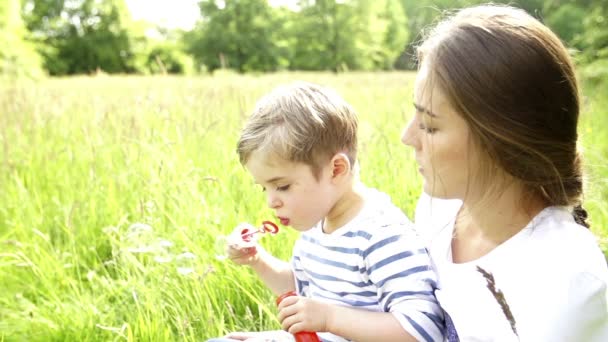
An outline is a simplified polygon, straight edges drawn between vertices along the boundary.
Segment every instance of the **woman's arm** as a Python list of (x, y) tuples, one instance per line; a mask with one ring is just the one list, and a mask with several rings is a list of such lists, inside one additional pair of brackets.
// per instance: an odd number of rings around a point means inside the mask
[(560, 303), (560, 307), (554, 321), (547, 324), (544, 331), (539, 332), (544, 335), (543, 340), (560, 341), (608, 341), (608, 315), (607, 286), (606, 282), (600, 279), (591, 273), (581, 272), (571, 279), (568, 294), (565, 298), (555, 299)]

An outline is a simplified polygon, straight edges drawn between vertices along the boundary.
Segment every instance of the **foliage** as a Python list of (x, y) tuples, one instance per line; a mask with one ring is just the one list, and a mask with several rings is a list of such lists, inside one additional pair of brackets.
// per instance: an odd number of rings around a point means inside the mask
[(254, 70), (271, 71), (288, 68), (297, 70), (390, 69), (407, 38), (405, 27), (406, 19), (400, 4), (395, 0), (370, 1), (366, 0), (338, 1), (333, 0), (311, 1), (300, 1), (300, 11), (294, 12), (284, 8), (273, 8), (264, 0), (254, 0), (224, 1), (221, 7), (216, 1), (209, 0), (200, 2), (203, 19), (195, 31), (187, 36), (189, 50), (199, 62), (210, 70), (229, 67), (241, 72)]
[(34, 78), (42, 76), (42, 67), (40, 58), (32, 45), (23, 39), (26, 32), (24, 24), (20, 16), (20, 4), (19, 0), (5, 0), (0, 3), (0, 75), (16, 78), (25, 77)]
[(401, 6), (396, 0), (383, 0), (373, 1), (360, 0), (346, 1), (325, 0), (321, 1), (300, 1), (301, 10), (294, 14), (294, 23), (291, 33), (294, 38), (294, 56), (290, 64), (291, 69), (309, 70), (330, 69), (337, 71), (345, 69), (366, 70), (391, 69), (396, 58), (402, 50), (407, 39), (406, 18)]
[(587, 14), (583, 21), (584, 32), (576, 36), (576, 41), (581, 48), (581, 53), (578, 60), (587, 66), (583, 67), (583, 72), (586, 77), (596, 82), (608, 79), (608, 24), (608, 4), (603, 3), (599, 0), (591, 12)]
[[(161, 32), (160, 42), (150, 31), (164, 31), (147, 24), (133, 21), (123, 0), (5, 0), (0, 8), (4, 16), (21, 1), (23, 24), (14, 12), (10, 17), (11, 28), (3, 29), (0, 38), (2, 45), (10, 44), (11, 49), (4, 49), (2, 53), (10, 56), (3, 59), (5, 73), (37, 68), (36, 54), (32, 52), (32, 43), (43, 59), (44, 68), (52, 75), (90, 73), (99, 69), (109, 73), (150, 73), (163, 72), (158, 60), (163, 60), (169, 70), (176, 73), (227, 68), (241, 72), (263, 72), (283, 70), (379, 70), (415, 68), (415, 48), (424, 31), (447, 13), (459, 8), (486, 2), (479, 0), (299, 0), (296, 8), (272, 7), (267, 0), (204, 0), (199, 2), (201, 18), (193, 30), (186, 32), (173, 31)], [(606, 23), (608, 0), (499, 0), (494, 3), (505, 3), (521, 7), (551, 27), (573, 51), (578, 51), (577, 62), (591, 65), (590, 70), (603, 70), (608, 30)], [(196, 62), (197, 68), (190, 67), (190, 58)]]
[(106, 72), (114, 73), (119, 72), (134, 72), (134, 57), (132, 49), (132, 38), (127, 29), (129, 17), (123, 0), (76, 0), (72, 1), (56, 0), (52, 1), (42, 0), (25, 0), (24, 5), (23, 15), (31, 34), (31, 39), (37, 42), (39, 49), (45, 60), (45, 66), (51, 75), (58, 75), (82, 73), (90, 73), (100, 69)]
[[(588, 38), (589, 34), (594, 30), (608, 33), (606, 26), (596, 27), (591, 27), (582, 23), (589, 20), (588, 13), (595, 7), (606, 8), (605, 0), (580, 0), (575, 2), (570, 0), (499, 0), (492, 2), (498, 4), (507, 4), (521, 8), (542, 21), (555, 31), (568, 46), (581, 50), (585, 45), (580, 43), (580, 37)], [(487, 3), (487, 1), (479, 0), (420, 0), (416, 1), (410, 0), (401, 0), (409, 19), (408, 28), (413, 34), (407, 44), (407, 48), (396, 62), (399, 68), (411, 69), (415, 67), (415, 47), (424, 34), (427, 28), (431, 27), (436, 21), (456, 9), (477, 4)]]
[(175, 43), (167, 42), (156, 43), (158, 44), (151, 48), (147, 55), (146, 64), (147, 71), (152, 74), (191, 74), (193, 70), (193, 60), (181, 50)]
[(204, 0), (199, 3), (203, 19), (199, 24), (196, 32), (188, 37), (189, 50), (200, 64), (212, 71), (216, 69), (229, 67), (242, 72), (255, 70), (262, 71), (271, 71), (279, 69), (285, 64), (285, 52), (281, 45), (281, 29), (282, 23), (266, 0), (227, 0), (222, 2), (222, 6), (214, 0)]
[(545, 22), (562, 40), (571, 45), (574, 45), (574, 41), (575, 37), (583, 32), (584, 27), (583, 25), (584, 19), (587, 15), (586, 10), (575, 3), (567, 3), (550, 12), (546, 18)]

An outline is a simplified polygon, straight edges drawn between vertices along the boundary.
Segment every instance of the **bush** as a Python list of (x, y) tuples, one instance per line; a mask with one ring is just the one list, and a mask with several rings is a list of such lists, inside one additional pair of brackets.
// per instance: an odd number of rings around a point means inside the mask
[(173, 74), (191, 74), (193, 71), (193, 62), (190, 56), (179, 50), (179, 48), (170, 44), (159, 44), (150, 50), (146, 62), (146, 68), (149, 73), (154, 74), (166, 74), (164, 73)]

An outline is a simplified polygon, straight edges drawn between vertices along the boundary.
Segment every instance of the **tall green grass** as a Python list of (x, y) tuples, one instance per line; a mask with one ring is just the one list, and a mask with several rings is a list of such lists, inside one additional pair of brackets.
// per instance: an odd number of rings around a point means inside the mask
[[(258, 223), (274, 216), (265, 206), (263, 195), (239, 164), (234, 149), (241, 125), (258, 98), (278, 84), (298, 79), (321, 83), (335, 88), (360, 112), (360, 156), (363, 181), (388, 193), (405, 212), (412, 215), (421, 184), (410, 150), (399, 144), (400, 133), (411, 111), (413, 73), (353, 73), (341, 75), (314, 73), (239, 76), (227, 73), (197, 78), (161, 77), (80, 77), (1, 85), (0, 101), (0, 341), (179, 340), (199, 341), (235, 330), (277, 329), (273, 296), (248, 269), (215, 259), (215, 236), (228, 233), (240, 222)], [(587, 202), (595, 234), (604, 238), (608, 235), (608, 129), (606, 87), (596, 86), (586, 90), (587, 96), (581, 134), (591, 176)], [(274, 254), (287, 260), (297, 234), (285, 228), (278, 236), (262, 239), (262, 244)]]

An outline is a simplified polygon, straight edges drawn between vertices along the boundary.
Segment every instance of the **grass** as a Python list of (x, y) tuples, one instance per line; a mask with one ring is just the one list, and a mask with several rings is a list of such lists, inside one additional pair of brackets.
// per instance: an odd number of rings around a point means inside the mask
[[(239, 164), (234, 148), (240, 127), (257, 99), (278, 84), (300, 79), (326, 84), (338, 90), (361, 114), (360, 153), (363, 181), (388, 193), (411, 216), (421, 185), (411, 152), (399, 143), (400, 133), (410, 113), (413, 73), (352, 73), (340, 75), (316, 73), (257, 75), (244, 76), (225, 73), (210, 77), (82, 77), (44, 80), (36, 83), (17, 83), (0, 85), (0, 325), (0, 341), (116, 341), (201, 340), (235, 330), (277, 329), (273, 296), (249, 270), (216, 260), (213, 246), (216, 235), (228, 233), (239, 222), (259, 223), (273, 215), (265, 206), (263, 196)], [(594, 228), (606, 251), (608, 232), (608, 143), (606, 86), (598, 85), (585, 89), (586, 99), (581, 134), (590, 176), (586, 203)], [(274, 254), (287, 260), (296, 233), (285, 229), (276, 238), (266, 238), (261, 242)]]

